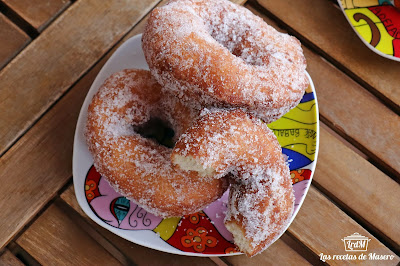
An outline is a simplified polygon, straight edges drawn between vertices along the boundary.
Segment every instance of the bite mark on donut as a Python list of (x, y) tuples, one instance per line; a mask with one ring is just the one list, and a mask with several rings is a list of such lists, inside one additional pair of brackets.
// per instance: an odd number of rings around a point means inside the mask
[(172, 162), (180, 168), (189, 171), (198, 171), (200, 175), (205, 176), (209, 175), (217, 179), (230, 173), (230, 181), (231, 185), (225, 224), (227, 228), (233, 235), (235, 244), (248, 255), (252, 256), (265, 249), (271, 244), (284, 232), (292, 214), (294, 206), (294, 197), (289, 169), (283, 157), (280, 146), (273, 132), (263, 123), (259, 120), (251, 117), (240, 109), (234, 110), (217, 110), (206, 114), (194, 123), (180, 138), (176, 144), (171, 156)]
[(115, 190), (155, 215), (162, 217), (181, 216), (199, 211), (220, 197), (227, 188), (227, 183), (225, 179), (218, 180), (202, 177), (194, 172), (186, 172), (173, 168), (170, 159), (171, 149), (158, 143), (151, 139), (143, 137), (136, 129), (143, 129), (152, 118), (157, 118), (173, 128), (177, 134), (181, 134), (199, 115), (199, 110), (191, 107), (174, 96), (161, 90), (160, 86), (151, 76), (150, 71), (129, 69), (111, 75), (99, 89), (88, 108), (88, 116), (85, 135), (89, 149), (93, 156), (94, 164), (99, 173), (106, 179)]

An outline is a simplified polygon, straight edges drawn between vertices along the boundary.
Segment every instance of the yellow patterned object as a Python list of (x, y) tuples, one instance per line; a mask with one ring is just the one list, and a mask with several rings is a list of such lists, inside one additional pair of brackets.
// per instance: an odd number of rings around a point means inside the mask
[(400, 61), (400, 0), (391, 1), (387, 0), (342, 0), (339, 1), (341, 8), (350, 24), (361, 39), (371, 50), (385, 57), (393, 60)]
[(316, 149), (316, 135), (317, 131), (316, 127), (317, 123), (315, 98), (311, 100), (301, 103), (285, 115), (280, 119), (268, 125), (270, 129), (272, 129), (277, 137), (279, 142), (283, 148), (295, 151), (305, 156), (312, 161), (314, 161)]
[(159, 235), (163, 240), (167, 240), (172, 236), (176, 229), (179, 223), (180, 219), (180, 217), (173, 217), (171, 218), (163, 219), (160, 223), (153, 231)]

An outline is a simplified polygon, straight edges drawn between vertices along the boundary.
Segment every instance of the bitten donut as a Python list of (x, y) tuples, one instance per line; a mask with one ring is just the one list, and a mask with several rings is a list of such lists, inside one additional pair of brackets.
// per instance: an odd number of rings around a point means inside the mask
[(173, 90), (181, 97), (187, 97), (201, 102), (206, 106), (229, 107), (237, 107), (251, 113), (269, 123), (279, 118), (299, 103), (308, 85), (308, 79), (306, 75), (306, 61), (303, 55), (300, 43), (296, 38), (278, 32), (258, 17), (245, 8), (232, 3), (226, 0), (173, 0), (169, 4), (153, 10), (144, 31), (142, 38), (142, 47), (148, 64), (153, 75), (159, 83)]
[(89, 149), (93, 156), (95, 167), (117, 191), (154, 214), (163, 217), (180, 216), (197, 212), (221, 196), (227, 188), (227, 182), (224, 178), (220, 180), (202, 177), (194, 172), (187, 172), (173, 168), (170, 159), (171, 149), (161, 145), (150, 139), (143, 137), (136, 132), (136, 128), (153, 118), (158, 118), (167, 123), (179, 134), (185, 130), (198, 115), (199, 111), (179, 101), (174, 96), (163, 93), (160, 86), (151, 76), (149, 71), (143, 70), (125, 70), (114, 74), (106, 80), (92, 100), (88, 110), (88, 116), (86, 128), (86, 137)]
[(228, 173), (232, 173), (227, 215), (225, 219), (226, 228), (233, 234), (234, 242), (242, 252), (252, 256), (264, 250), (278, 238), (287, 228), (294, 209), (294, 196), (289, 169), (284, 160), (280, 146), (273, 132), (260, 120), (252, 118), (240, 110), (228, 111), (224, 109), (206, 114), (202, 117), (180, 137), (174, 148), (171, 157), (174, 164), (185, 170), (195, 171), (204, 176), (222, 177)]

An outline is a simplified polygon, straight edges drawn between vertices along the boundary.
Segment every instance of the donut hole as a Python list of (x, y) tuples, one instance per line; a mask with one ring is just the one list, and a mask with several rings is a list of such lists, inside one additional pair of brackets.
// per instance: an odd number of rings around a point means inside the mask
[(134, 130), (139, 134), (145, 138), (151, 139), (155, 141), (159, 144), (165, 146), (169, 148), (173, 148), (175, 144), (173, 138), (175, 134), (174, 130), (167, 123), (161, 119), (157, 117), (151, 117), (148, 121), (138, 126), (134, 126)]

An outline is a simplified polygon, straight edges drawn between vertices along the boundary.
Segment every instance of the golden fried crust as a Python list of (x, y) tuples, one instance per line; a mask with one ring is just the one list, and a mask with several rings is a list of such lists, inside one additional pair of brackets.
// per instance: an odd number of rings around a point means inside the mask
[(286, 229), (294, 209), (294, 198), (289, 169), (284, 160), (280, 146), (273, 132), (262, 122), (249, 116), (241, 110), (219, 110), (204, 115), (190, 128), (182, 135), (176, 144), (172, 153), (172, 162), (185, 170), (195, 170), (204, 175), (212, 175), (218, 177), (226, 176), (227, 173), (232, 173), (231, 185), (225, 224), (228, 230), (233, 234), (235, 243), (247, 255), (252, 256), (262, 251), (275, 241)]
[(158, 117), (166, 120), (171, 126), (178, 125), (177, 131), (184, 130), (198, 114), (198, 111), (189, 110), (185, 104), (176, 102), (176, 98), (162, 93), (161, 88), (151, 76), (149, 71), (141, 70), (124, 70), (109, 77), (94, 97), (88, 109), (88, 118), (86, 128), (86, 137), (89, 149), (93, 156), (95, 167), (107, 180), (120, 193), (156, 215), (165, 217), (180, 216), (198, 211), (205, 207), (221, 196), (227, 187), (227, 181), (210, 178), (204, 178), (193, 172), (186, 172), (172, 168), (170, 157), (171, 149), (143, 137), (134, 131), (134, 127), (143, 124), (152, 117)]
[(238, 107), (257, 116), (267, 122), (272, 122), (297, 105), (301, 99), (308, 84), (305, 70), (306, 64), (299, 41), (293, 37), (278, 32), (248, 10), (225, 0), (175, 0), (164, 6), (156, 9), (152, 12), (143, 34), (142, 41), (144, 53), (152, 73), (159, 83), (181, 93), (183, 97), (196, 98), (206, 106), (229, 107)]

